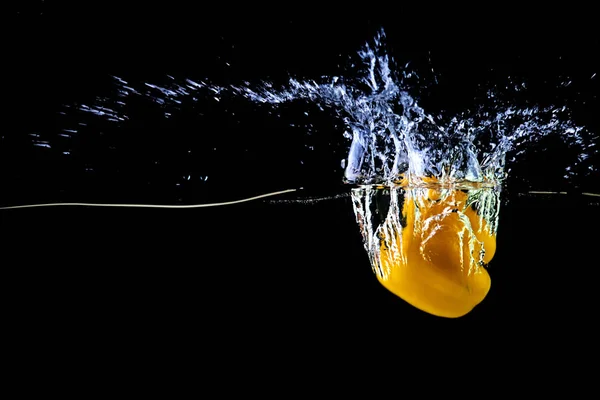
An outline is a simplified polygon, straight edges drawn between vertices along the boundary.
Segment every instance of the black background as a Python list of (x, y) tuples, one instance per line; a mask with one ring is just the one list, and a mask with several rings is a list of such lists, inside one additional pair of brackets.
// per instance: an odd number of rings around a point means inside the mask
[[(573, 183), (561, 180), (561, 147), (555, 147), (543, 154), (534, 152), (515, 169), (514, 186), (508, 181), (500, 222), (497, 254), (490, 267), (493, 284), (489, 296), (471, 314), (456, 320), (439, 319), (412, 308), (382, 288), (372, 274), (348, 198), (308, 204), (254, 202), (223, 208), (184, 210), (58, 208), (0, 211), (7, 327), (39, 352), (76, 349), (90, 359), (105, 353), (144, 359), (165, 351), (219, 353), (229, 360), (254, 359), (267, 353), (312, 350), (317, 360), (323, 347), (346, 353), (364, 348), (375, 353), (405, 351), (400, 336), (425, 326), (436, 346), (450, 340), (439, 332), (461, 328), (496, 347), (505, 341), (553, 337), (557, 346), (565, 346), (564, 334), (588, 337), (596, 310), (597, 228), (600, 223), (598, 203), (574, 193), (597, 190), (597, 176)], [(121, 172), (109, 170), (91, 177), (82, 172), (87, 162), (103, 165), (103, 153), (90, 150), (79, 160), (67, 162), (35, 151), (18, 140), (32, 130), (56, 129), (56, 107), (66, 102), (92, 97), (105, 88), (109, 73), (143, 81), (161, 80), (164, 75), (206, 77), (219, 84), (260, 79), (285, 80), (288, 74), (312, 78), (338, 73), (340, 66), (383, 26), (396, 59), (425, 67), (430, 58), (445, 88), (427, 101), (434, 107), (450, 109), (472, 102), (471, 89), (480, 82), (500, 80), (512, 74), (534, 82), (566, 75), (576, 82), (573, 92), (533, 91), (534, 101), (571, 101), (578, 122), (597, 130), (597, 80), (589, 79), (598, 69), (598, 42), (582, 10), (480, 12), (400, 6), (397, 12), (384, 9), (350, 13), (293, 7), (208, 9), (205, 5), (173, 2), (137, 7), (106, 3), (80, 5), (32, 2), (15, 6), (5, 61), (9, 104), (0, 148), (4, 205), (59, 200), (66, 201), (192, 203), (303, 186), (316, 195), (338, 190), (342, 178), (339, 151), (334, 157), (325, 143), (342, 134), (330, 127), (327, 138), (317, 138), (317, 154), (301, 152), (303, 137), (296, 131), (281, 135), (289, 120), (270, 121), (247, 112), (246, 135), (235, 129), (230, 137), (217, 135), (224, 122), (215, 117), (203, 126), (212, 133), (206, 140), (228, 148), (228, 157), (236, 161), (248, 148), (252, 154), (240, 166), (215, 157), (190, 162), (192, 172), (209, 171), (213, 183), (174, 193), (167, 170), (151, 190), (142, 183), (159, 172), (145, 167), (144, 152), (133, 152), (133, 142), (121, 142), (122, 153), (114, 160)], [(183, 128), (173, 131), (173, 142), (165, 134), (167, 126), (146, 150), (161, 154), (163, 162), (177, 170), (181, 150), (201, 152), (206, 143)], [(517, 196), (533, 182), (539, 190), (567, 190), (572, 194), (545, 198)], [(131, 133), (131, 140), (153, 133), (149, 122), (142, 131)], [(315, 123), (328, 125), (327, 115), (320, 115)]]

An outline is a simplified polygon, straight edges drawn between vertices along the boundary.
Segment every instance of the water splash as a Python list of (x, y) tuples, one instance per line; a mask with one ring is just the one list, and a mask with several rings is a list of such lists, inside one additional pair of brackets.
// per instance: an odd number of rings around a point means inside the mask
[[(161, 109), (165, 118), (169, 118), (186, 104), (212, 99), (217, 102), (240, 97), (255, 103), (276, 107), (284, 103), (303, 101), (331, 110), (342, 121), (345, 128), (342, 134), (350, 142), (347, 157), (344, 161), (344, 180), (348, 183), (364, 184), (397, 182), (402, 179), (417, 181), (426, 176), (435, 176), (442, 182), (496, 182), (507, 177), (506, 157), (513, 161), (526, 151), (529, 145), (553, 134), (559, 135), (566, 145), (578, 147), (578, 158), (565, 169), (565, 177), (575, 175), (578, 164), (584, 164), (593, 151), (597, 137), (571, 121), (569, 109), (565, 106), (537, 106), (519, 107), (507, 102), (502, 102), (493, 89), (487, 89), (486, 96), (489, 101), (459, 115), (433, 115), (422, 108), (411, 91), (423, 89), (425, 85), (416, 72), (398, 68), (393, 58), (388, 55), (385, 42), (385, 34), (382, 29), (371, 42), (360, 49), (346, 76), (323, 77), (321, 81), (292, 78), (282, 87), (270, 82), (252, 83), (248, 82), (224, 87), (213, 84), (206, 80), (178, 80), (171, 76), (160, 84), (144, 82), (137, 86), (115, 75), (116, 95), (96, 98), (96, 104), (79, 104), (75, 107), (80, 112), (91, 114), (117, 124), (129, 120), (128, 104), (136, 97), (148, 99)], [(525, 90), (526, 85), (513, 82), (515, 91)], [(69, 132), (76, 132), (79, 127), (70, 127)], [(38, 139), (37, 145), (48, 145)]]
[[(513, 160), (525, 152), (528, 146), (549, 135), (558, 134), (566, 145), (579, 146), (579, 157), (565, 172), (566, 176), (572, 173), (575, 166), (589, 157), (594, 148), (597, 137), (571, 121), (568, 107), (546, 106), (519, 107), (495, 100), (489, 105), (478, 105), (475, 110), (450, 117), (441, 115), (435, 117), (424, 110), (409, 92), (414, 89), (414, 73), (404, 69), (400, 75), (394, 72), (394, 61), (385, 53), (385, 33), (380, 30), (372, 45), (367, 44), (359, 52), (358, 78), (331, 77), (325, 82), (289, 80), (288, 86), (277, 90), (269, 83), (256, 87), (233, 87), (234, 91), (256, 102), (274, 104), (303, 99), (334, 109), (347, 128), (344, 136), (351, 140), (345, 171), (345, 179), (347, 183), (369, 184), (373, 183), (388, 184), (406, 179), (410, 182), (433, 176), (443, 183), (466, 181), (477, 182), (495, 182), (506, 178), (506, 154), (513, 152)], [(494, 90), (488, 90), (488, 98), (494, 99)], [(522, 90), (526, 85), (515, 85), (515, 90)]]
[[(428, 83), (406, 65), (401, 69), (387, 51), (385, 33), (381, 29), (372, 41), (361, 48), (343, 75), (324, 77), (319, 80), (305, 80), (293, 77), (281, 86), (271, 82), (246, 82), (225, 86), (216, 85), (205, 79), (180, 79), (167, 75), (162, 82), (134, 82), (115, 75), (112, 90), (92, 101), (66, 105), (61, 114), (71, 116), (76, 113), (119, 126), (129, 121), (137, 100), (149, 101), (156, 107), (151, 110), (167, 119), (180, 112), (203, 114), (207, 110), (193, 106), (207, 101), (220, 103), (231, 116), (236, 113), (234, 102), (244, 99), (260, 106), (276, 108), (285, 103), (300, 102), (330, 110), (343, 127), (339, 137), (347, 138), (348, 148), (343, 164), (344, 172), (343, 182), (355, 184), (389, 184), (401, 182), (420, 182), (425, 177), (435, 176), (442, 184), (465, 181), (495, 183), (506, 178), (511, 162), (517, 161), (534, 143), (553, 135), (559, 137), (566, 146), (577, 148), (577, 157), (565, 168), (564, 175), (567, 179), (581, 172), (596, 173), (598, 168), (588, 161), (597, 153), (596, 145), (598, 137), (572, 121), (571, 112), (567, 106), (545, 105), (516, 106), (512, 101), (501, 101), (499, 94), (492, 88), (485, 89), (485, 100), (472, 109), (457, 114), (428, 112), (420, 103), (419, 95), (430, 85), (437, 83), (437, 75)], [(59, 134), (62, 138), (73, 138), (93, 125), (88, 118), (68, 121)], [(57, 141), (36, 134), (32, 139), (35, 147), (51, 148)], [(528, 89), (522, 81), (510, 80), (514, 92)], [(67, 157), (72, 154), (73, 148), (62, 145), (58, 146)]]

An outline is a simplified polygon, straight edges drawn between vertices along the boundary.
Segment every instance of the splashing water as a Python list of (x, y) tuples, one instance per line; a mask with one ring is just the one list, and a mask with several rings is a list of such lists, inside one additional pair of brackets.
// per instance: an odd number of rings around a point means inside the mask
[(385, 52), (383, 40), (385, 36), (382, 30), (375, 38), (373, 46), (367, 45), (358, 53), (365, 72), (354, 82), (347, 83), (343, 77), (333, 77), (326, 83), (290, 79), (288, 87), (274, 91), (270, 83), (258, 89), (237, 86), (233, 90), (256, 102), (276, 104), (299, 99), (306, 99), (334, 109), (343, 120), (348, 129), (344, 134), (351, 142), (345, 173), (345, 182), (361, 184), (390, 184), (406, 178), (412, 183), (421, 181), (423, 177), (434, 176), (442, 183), (467, 181), (474, 182), (498, 182), (506, 177), (505, 159), (508, 152), (516, 150), (515, 157), (524, 152), (527, 143), (533, 143), (550, 134), (559, 134), (565, 142), (580, 146), (580, 159), (585, 159), (595, 144), (592, 140), (586, 139), (584, 129), (564, 117), (568, 115), (567, 107), (537, 107), (519, 108), (509, 105), (490, 110), (481, 106), (471, 115), (452, 116), (447, 123), (427, 113), (408, 92), (412, 88), (406, 83), (413, 74), (404, 70), (399, 80), (389, 65), (393, 62)]
[[(270, 82), (255, 84), (248, 82), (240, 85), (218, 86), (204, 80), (187, 79), (179, 81), (169, 75), (170, 84), (162, 85), (146, 83), (138, 87), (116, 76), (117, 98), (98, 98), (96, 104), (78, 104), (77, 109), (117, 124), (129, 120), (128, 101), (135, 97), (144, 97), (150, 99), (164, 110), (164, 118), (170, 118), (183, 104), (209, 98), (217, 102), (233, 98), (245, 98), (255, 103), (276, 107), (287, 102), (304, 101), (333, 111), (346, 128), (342, 135), (350, 141), (347, 157), (342, 163), (345, 167), (344, 182), (354, 184), (392, 184), (404, 179), (413, 184), (422, 181), (423, 177), (436, 177), (440, 183), (454, 183), (464, 181), (496, 184), (507, 176), (506, 155), (512, 153), (514, 161), (532, 144), (550, 135), (558, 135), (567, 146), (578, 146), (578, 158), (565, 170), (565, 177), (575, 174), (577, 164), (583, 164), (595, 150), (597, 137), (569, 120), (570, 110), (565, 106), (538, 106), (520, 107), (495, 101), (490, 105), (479, 104), (474, 110), (458, 115), (433, 115), (425, 111), (410, 92), (415, 89), (415, 71), (397, 70), (393, 59), (387, 55), (385, 47), (385, 34), (382, 29), (375, 37), (372, 44), (366, 44), (358, 53), (358, 60), (350, 76), (324, 77), (322, 82), (292, 78), (281, 88)], [(76, 131), (77, 127), (65, 130), (67, 136)], [(490, 99), (496, 96), (491, 89), (487, 94)], [(39, 145), (48, 146), (47, 142), (38, 139)]]

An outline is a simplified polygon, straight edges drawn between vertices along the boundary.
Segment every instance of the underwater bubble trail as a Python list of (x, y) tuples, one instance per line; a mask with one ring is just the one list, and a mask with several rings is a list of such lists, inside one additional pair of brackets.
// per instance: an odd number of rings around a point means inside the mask
[(7, 210), (57, 206), (65, 207), (63, 206), (90, 207), (109, 207), (132, 208), (152, 208), (175, 209), (189, 209), (233, 205), (248, 202), (268, 197), (280, 195), (297, 191), (299, 189), (288, 189), (286, 190), (278, 191), (255, 196), (238, 200), (224, 202), (186, 205), (168, 205), (146, 204), (122, 204), (100, 203), (46, 203), (23, 205), (0, 207), (0, 210)]

